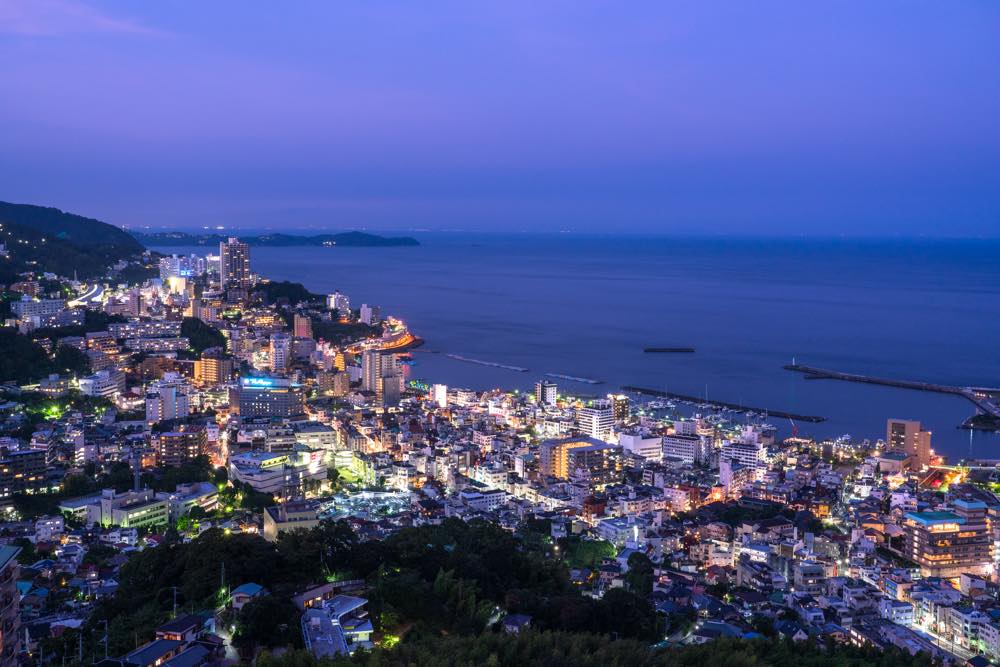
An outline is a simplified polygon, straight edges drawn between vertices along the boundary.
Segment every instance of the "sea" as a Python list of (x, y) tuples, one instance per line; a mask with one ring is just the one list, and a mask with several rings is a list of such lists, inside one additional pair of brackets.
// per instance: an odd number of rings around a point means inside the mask
[[(314, 292), (343, 291), (355, 308), (366, 302), (402, 319), (425, 341), (407, 371), (412, 378), (477, 389), (502, 388), (528, 390), (548, 373), (601, 381), (591, 384), (552, 378), (563, 392), (590, 397), (618, 391), (622, 385), (639, 386), (754, 407), (827, 418), (819, 424), (767, 417), (781, 434), (831, 438), (849, 434), (854, 440), (884, 438), (887, 418), (917, 419), (932, 433), (932, 448), (952, 461), (967, 457), (1000, 459), (1000, 435), (957, 428), (975, 409), (962, 397), (830, 380), (808, 380), (782, 366), (797, 363), (854, 373), (965, 386), (1000, 386), (1000, 240), (891, 240), (716, 238), (677, 238), (658, 236), (555, 234), (408, 233), (422, 244), (416, 247), (358, 248), (336, 247), (252, 248), (252, 268), (271, 279), (301, 282)], [(694, 347), (694, 354), (647, 354), (644, 347)], [(447, 355), (530, 369), (524, 372), (461, 361)], [(205, 252), (204, 248), (158, 248), (167, 253)]]

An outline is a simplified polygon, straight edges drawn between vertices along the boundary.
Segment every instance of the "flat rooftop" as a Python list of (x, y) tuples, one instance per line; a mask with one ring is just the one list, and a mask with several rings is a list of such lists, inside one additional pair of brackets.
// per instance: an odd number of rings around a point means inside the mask
[(926, 525), (930, 525), (942, 523), (954, 523), (961, 524), (965, 523), (965, 519), (952, 512), (946, 511), (927, 511), (923, 512), (909, 512), (904, 515), (908, 518)]

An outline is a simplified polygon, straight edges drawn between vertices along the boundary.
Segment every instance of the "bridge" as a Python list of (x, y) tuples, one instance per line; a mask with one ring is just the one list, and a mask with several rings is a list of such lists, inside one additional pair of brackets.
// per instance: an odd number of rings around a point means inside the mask
[(996, 419), (1000, 419), (1000, 388), (976, 387), (962, 387), (935, 383), (885, 378), (858, 374), (847, 373), (792, 363), (783, 367), (787, 370), (803, 373), (807, 379), (829, 379), (886, 386), (920, 391), (950, 394), (960, 396), (972, 402), (980, 413), (988, 415)]

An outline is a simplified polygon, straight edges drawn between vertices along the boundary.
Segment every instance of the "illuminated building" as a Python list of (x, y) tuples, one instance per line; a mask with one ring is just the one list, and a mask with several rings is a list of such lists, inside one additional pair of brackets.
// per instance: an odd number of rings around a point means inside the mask
[(159, 262), (159, 267), (160, 277), (163, 282), (167, 282), (170, 278), (187, 278), (205, 273), (207, 267), (206, 258), (193, 254), (186, 256), (179, 256), (175, 254), (168, 257), (161, 258)]
[(646, 461), (655, 462), (660, 462), (663, 458), (663, 441), (661, 437), (645, 437), (641, 434), (621, 433), (619, 436), (618, 444), (625, 450), (635, 455), (643, 457)]
[(337, 349), (334, 355), (333, 366), (336, 370), (341, 371), (346, 371), (347, 366), (346, 357), (343, 351), (339, 349)]
[(432, 388), (433, 399), (438, 408), (447, 408), (448, 402), (448, 389), (447, 385), (441, 384), (434, 384)]
[(188, 349), (190, 346), (190, 340), (186, 337), (161, 337), (157, 338), (145, 338), (127, 339), (123, 346), (135, 352), (150, 352), (154, 353), (175, 351)]
[(293, 333), (296, 338), (313, 338), (312, 325), (311, 317), (295, 314), (293, 321)]
[(604, 399), (593, 401), (589, 406), (579, 409), (578, 416), (578, 424), (581, 431), (589, 437), (604, 440), (611, 436), (614, 426), (614, 411), (611, 401)]
[(725, 441), (718, 458), (732, 460), (749, 469), (754, 475), (761, 474), (766, 470), (766, 460), (767, 451), (759, 442), (751, 441)]
[(58, 313), (66, 308), (66, 304), (65, 300), (59, 299), (32, 299), (24, 295), (20, 301), (11, 301), (10, 306), (11, 311), (20, 318), (26, 318), (32, 316), (49, 315)]
[(557, 384), (545, 380), (540, 380), (535, 383), (535, 399), (538, 404), (543, 405), (554, 406), (557, 401)]
[(611, 403), (614, 420), (618, 422), (624, 421), (628, 419), (630, 415), (630, 402), (628, 396), (621, 394), (609, 394), (607, 398)]
[(270, 364), (272, 372), (279, 372), (283, 371), (288, 367), (292, 354), (292, 337), (285, 333), (273, 333), (270, 337)]
[(320, 392), (337, 397), (342, 397), (347, 395), (350, 390), (350, 381), (347, 372), (319, 372), (317, 375), (317, 384)]
[(153, 490), (147, 489), (119, 492), (112, 489), (103, 489), (101, 493), (62, 501), (59, 506), (60, 512), (70, 515), (88, 525), (99, 524), (106, 527), (113, 526), (141, 528), (167, 524), (169, 520), (169, 504), (166, 498), (158, 498)]
[(389, 406), (397, 405), (400, 399), (402, 384), (402, 378), (398, 371), (394, 355), (377, 350), (366, 350), (362, 356), (362, 390), (374, 392), (376, 405)]
[(19, 603), (20, 596), (17, 587), (17, 582), (20, 570), (17, 557), (22, 549), (14, 546), (5, 546), (0, 549), (0, 667), (14, 667), (19, 664), (20, 640), (20, 616)]
[(171, 522), (175, 522), (180, 518), (187, 515), (196, 507), (208, 512), (214, 511), (218, 505), (218, 488), (212, 482), (192, 482), (190, 483), (177, 485), (174, 492), (158, 492), (155, 497), (159, 500), (166, 500), (168, 505), (168, 517)]
[(256, 451), (237, 454), (230, 457), (230, 479), (249, 484), (257, 491), (283, 497), (300, 495), (305, 481), (319, 485), (326, 479), (327, 468), (323, 460), (324, 451), (297, 451), (288, 452), (266, 452)]
[(954, 511), (907, 512), (904, 516), (903, 524), (904, 536), (904, 556), (920, 565), (923, 576), (956, 577), (963, 573), (986, 574), (992, 559), (992, 540), (986, 504), (980, 501), (954, 500)]
[(300, 387), (294, 385), (289, 381), (281, 378), (245, 377), (233, 392), (230, 403), (242, 418), (263, 417), (289, 417), (304, 414), (304, 396)]
[(107, 329), (112, 338), (118, 339), (123, 338), (146, 338), (175, 337), (180, 336), (182, 322), (175, 320), (151, 320), (131, 319), (127, 322), (112, 322), (107, 325)]
[(541, 443), (539, 455), (541, 471), (544, 475), (566, 480), (575, 477), (582, 477), (607, 483), (607, 477), (616, 477), (621, 469), (620, 448), (593, 438), (568, 438), (559, 440), (546, 440)]
[(14, 494), (27, 492), (31, 493), (44, 492), (47, 488), (46, 465), (47, 452), (43, 450), (19, 450), (11, 451), (5, 447), (0, 449), (0, 497), (8, 498)]
[(235, 287), (245, 289), (251, 287), (250, 259), (249, 245), (239, 241), (239, 238), (231, 237), (227, 241), (220, 242), (220, 280), (223, 287)]
[(720, 485), (724, 488), (726, 496), (730, 498), (739, 498), (742, 494), (743, 490), (755, 477), (755, 472), (754, 468), (748, 467), (728, 458), (720, 458), (719, 473)]
[(362, 323), (370, 325), (377, 323), (380, 319), (380, 308), (377, 306), (370, 306), (367, 304), (362, 304), (360, 311), (360, 315), (359, 319)]
[(320, 521), (316, 508), (312, 503), (298, 502), (290, 502), (263, 509), (263, 537), (270, 542), (276, 542), (280, 533), (301, 530), (309, 530), (318, 526)]
[(158, 436), (157, 456), (159, 465), (177, 467), (192, 460), (198, 456), (207, 453), (207, 434), (205, 428), (196, 426), (177, 431), (162, 433)]
[(918, 470), (922, 469), (931, 463), (931, 432), (923, 430), (919, 421), (889, 419), (887, 425), (886, 446), (891, 451), (900, 451), (905, 453), (911, 458), (910, 466)]
[[(673, 434), (662, 437), (663, 457), (674, 459), (690, 464), (706, 462), (710, 457), (711, 451), (711, 442), (703, 436)], [(759, 455), (755, 447), (752, 455), (754, 465)]]
[(336, 290), (333, 294), (328, 295), (327, 300), (327, 307), (331, 310), (338, 310), (338, 315), (342, 317), (350, 315), (350, 302), (348, 297)]
[(146, 421), (150, 423), (187, 417), (190, 413), (190, 387), (174, 373), (167, 373), (162, 380), (150, 388), (146, 395), (145, 402)]
[(39, 391), (43, 394), (50, 398), (55, 398), (60, 397), (68, 393), (70, 388), (70, 384), (68, 379), (64, 378), (57, 374), (51, 374), (46, 378), (42, 379), (39, 383)]
[(384, 356), (379, 350), (365, 350), (362, 356), (362, 390), (367, 391), (375, 391), (378, 378), (382, 377), (382, 371)]
[(92, 375), (79, 379), (78, 383), (81, 393), (88, 396), (96, 396), (106, 398), (111, 398), (118, 394), (124, 392), (125, 384), (125, 374), (119, 371), (100, 370)]
[(228, 382), (234, 370), (233, 359), (219, 352), (211, 352), (207, 351), (201, 354), (201, 359), (195, 362), (195, 380), (202, 386), (217, 386)]

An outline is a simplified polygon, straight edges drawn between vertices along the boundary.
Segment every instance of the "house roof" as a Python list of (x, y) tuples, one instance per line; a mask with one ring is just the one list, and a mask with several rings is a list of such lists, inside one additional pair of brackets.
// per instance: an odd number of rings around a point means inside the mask
[(209, 652), (205, 647), (198, 645), (193, 645), (172, 658), (162, 663), (160, 667), (195, 667), (205, 662)]
[(16, 547), (7, 545), (9, 546), (0, 547), (0, 568), (6, 567), (8, 563), (14, 560), (21, 551), (20, 547)]
[(518, 628), (526, 626), (530, 624), (532, 619), (531, 615), (521, 614), (509, 614), (503, 618), (503, 625), (506, 627)]
[(339, 620), (342, 617), (363, 607), (368, 603), (368, 599), (347, 595), (336, 595), (324, 604), (331, 617)]
[(235, 589), (232, 590), (230, 596), (243, 595), (254, 597), (261, 593), (264, 589), (263, 586), (255, 583), (249, 582), (241, 585)]
[(155, 663), (158, 659), (180, 647), (182, 642), (175, 640), (157, 639), (129, 653), (125, 657), (125, 661), (139, 665), (149, 665)]
[(193, 628), (200, 628), (203, 624), (203, 619), (195, 615), (185, 615), (172, 620), (158, 627), (156, 632), (162, 632), (181, 633), (189, 630)]

